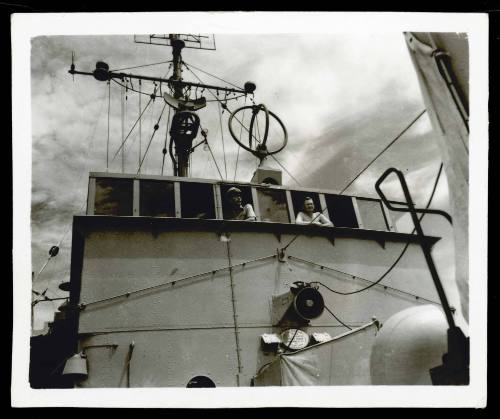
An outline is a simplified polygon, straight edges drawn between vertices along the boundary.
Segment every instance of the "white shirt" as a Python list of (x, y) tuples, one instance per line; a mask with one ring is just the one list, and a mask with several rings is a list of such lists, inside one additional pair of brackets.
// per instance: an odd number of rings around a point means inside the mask
[[(256, 217), (253, 208), (251, 204), (246, 204), (245, 206), (241, 208), (240, 212), (235, 214), (233, 210), (232, 216), (228, 219), (235, 220), (243, 220), (255, 221)], [(250, 218), (254, 218), (253, 219), (249, 220)]]
[(307, 213), (300, 211), (297, 216), (296, 219), (296, 224), (300, 224), (304, 225), (311, 224), (315, 224), (327, 226), (333, 226), (333, 225), (330, 220), (321, 213), (319, 212), (314, 212), (311, 218)]

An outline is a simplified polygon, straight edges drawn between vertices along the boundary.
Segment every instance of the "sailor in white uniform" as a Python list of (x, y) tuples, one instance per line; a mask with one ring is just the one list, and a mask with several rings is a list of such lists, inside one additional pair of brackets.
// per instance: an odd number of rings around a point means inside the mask
[(312, 198), (306, 197), (304, 201), (303, 207), (303, 211), (299, 212), (296, 218), (296, 224), (306, 225), (308, 224), (312, 224), (324, 226), (333, 226), (332, 222), (325, 216), (319, 212), (314, 212), (315, 207)]
[(235, 187), (231, 187), (226, 193), (226, 198), (230, 206), (228, 219), (233, 220), (256, 221), (256, 216), (254, 212), (253, 208), (251, 204), (242, 205), (242, 194), (241, 190)]

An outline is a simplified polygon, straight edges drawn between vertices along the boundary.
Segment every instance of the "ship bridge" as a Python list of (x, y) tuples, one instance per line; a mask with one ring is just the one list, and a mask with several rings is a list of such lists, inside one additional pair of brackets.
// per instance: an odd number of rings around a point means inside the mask
[[(142, 223), (146, 217), (150, 224), (207, 230), (267, 231), (281, 233), (364, 238), (373, 239), (383, 244), (386, 240), (393, 241), (415, 241), (416, 237), (397, 232), (394, 220), (394, 215), (381, 200), (369, 197), (343, 195), (335, 191), (300, 187), (288, 187), (269, 183), (233, 182), (205, 179), (99, 172), (91, 172), (89, 176), (89, 185), (86, 216), (109, 216), (120, 217), (112, 221), (108, 218), (92, 217), (94, 221), (87, 220), (86, 223), (123, 223), (123, 217), (133, 217), (131, 223)], [(255, 222), (231, 221), (229, 204), (225, 197), (227, 192), (232, 186), (241, 189), (243, 204), (251, 204), (257, 217)], [(319, 229), (317, 225), (299, 225), (295, 223), (296, 216), (301, 210), (306, 197), (311, 198), (315, 205), (315, 211), (321, 211), (334, 225), (325, 229)], [(433, 243), (438, 239), (429, 237)]]
[[(76, 385), (82, 387), (171, 387), (278, 385), (293, 385), (275, 378), (289, 368), (313, 363), (318, 367), (301, 373), (300, 385), (365, 385), (371, 383), (370, 358), (378, 322), (383, 322), (402, 310), (424, 304), (440, 305), (422, 251), (420, 240), (433, 244), (438, 238), (396, 232), (393, 215), (379, 199), (344, 195), (332, 191), (293, 187), (259, 182), (242, 183), (192, 178), (94, 172), (90, 174), (86, 215), (75, 216), (73, 224), (69, 310), (65, 310), (66, 323), (53, 324), (53, 335), (68, 333), (72, 353), (78, 353), (76, 361), (88, 365)], [(226, 192), (232, 187), (240, 188), (243, 204), (252, 204), (257, 221), (238, 221), (229, 219), (230, 202), (226, 202)], [(294, 222), (307, 196), (334, 226), (301, 225)]]

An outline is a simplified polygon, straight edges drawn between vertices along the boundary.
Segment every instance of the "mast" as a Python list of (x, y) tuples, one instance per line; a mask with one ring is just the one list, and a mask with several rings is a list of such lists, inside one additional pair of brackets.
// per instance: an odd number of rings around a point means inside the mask
[[(198, 89), (205, 90), (245, 95), (252, 94), (256, 88), (255, 84), (251, 82), (246, 82), (243, 88), (211, 85), (200, 82), (191, 82), (182, 80), (182, 66), (187, 64), (183, 62), (181, 53), (184, 48), (190, 48), (208, 50), (215, 50), (215, 41), (213, 37), (203, 35), (181, 34), (170, 34), (166, 35), (149, 35), (147, 40), (140, 40), (139, 36), (134, 36), (134, 42), (155, 45), (171, 46), (172, 50), (172, 58), (173, 74), (168, 78), (156, 77), (126, 73), (110, 70), (108, 64), (102, 61), (97, 61), (95, 69), (91, 72), (79, 71), (75, 69), (73, 56), (69, 74), (92, 76), (99, 81), (119, 80), (123, 82), (134, 80), (155, 82), (164, 83), (168, 85), (172, 94), (164, 92), (162, 98), (174, 111), (169, 130), (170, 137), (169, 150), (173, 165), (174, 176), (188, 177), (190, 155), (195, 149), (192, 144), (198, 133), (200, 126), (200, 119), (195, 112), (205, 107), (207, 103), (206, 98), (198, 94)], [(122, 173), (124, 170), (124, 160), (123, 151), (126, 139), (122, 135), (122, 144), (119, 149), (122, 153)], [(206, 136), (202, 131), (204, 139), (200, 144), (207, 143)], [(156, 91), (150, 95), (153, 100), (157, 97)], [(208, 43), (207, 39), (212, 39), (213, 44)], [(193, 98), (191, 93), (193, 87), (195, 91)], [(157, 123), (155, 130), (159, 129)], [(167, 152), (165, 147), (163, 154)]]
[[(172, 50), (173, 62), (173, 71), (172, 80), (176, 81), (180, 81), (182, 78), (182, 71), (181, 67), (182, 61), (181, 52), (185, 45), (185, 42), (179, 38), (178, 34), (170, 34)], [(183, 96), (182, 87), (179, 83), (174, 83), (174, 98), (179, 99)]]
[[(185, 42), (176, 34), (170, 34), (169, 36), (171, 40), (173, 63), (173, 70), (172, 81), (179, 82), (182, 80), (182, 61), (181, 52), (185, 45)], [(189, 161), (190, 149), (179, 144), (179, 141), (175, 141), (175, 134), (171, 131), (171, 141), (174, 141), (176, 145), (177, 163), (174, 174), (178, 176), (185, 177), (189, 176)], [(173, 87), (174, 89), (174, 99), (180, 99), (183, 97), (183, 89), (180, 83), (175, 83)], [(178, 117), (179, 109), (176, 109), (174, 119)]]

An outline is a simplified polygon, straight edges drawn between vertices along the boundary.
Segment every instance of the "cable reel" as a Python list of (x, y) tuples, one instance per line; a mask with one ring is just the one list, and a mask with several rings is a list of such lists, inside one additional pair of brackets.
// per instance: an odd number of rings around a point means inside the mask
[[(260, 159), (261, 161), (268, 156), (273, 155), (284, 149), (288, 141), (288, 134), (285, 126), (279, 117), (268, 109), (263, 103), (258, 105), (250, 105), (241, 107), (232, 112), (228, 121), (228, 125), (230, 133), (233, 138), (239, 146), (248, 151)], [(241, 142), (236, 135), (233, 129), (233, 120), (238, 113), (247, 109), (252, 109), (252, 115), (248, 130), (248, 145)], [(284, 134), (283, 143), (278, 149), (270, 151), (267, 148), (267, 143), (269, 132), (269, 124), (270, 116), (278, 122)], [(257, 116), (260, 111), (265, 112), (265, 126), (263, 138), (259, 141), (253, 132)], [(254, 144), (254, 139), (256, 140), (255, 145)], [(239, 123), (243, 125), (242, 122)]]

